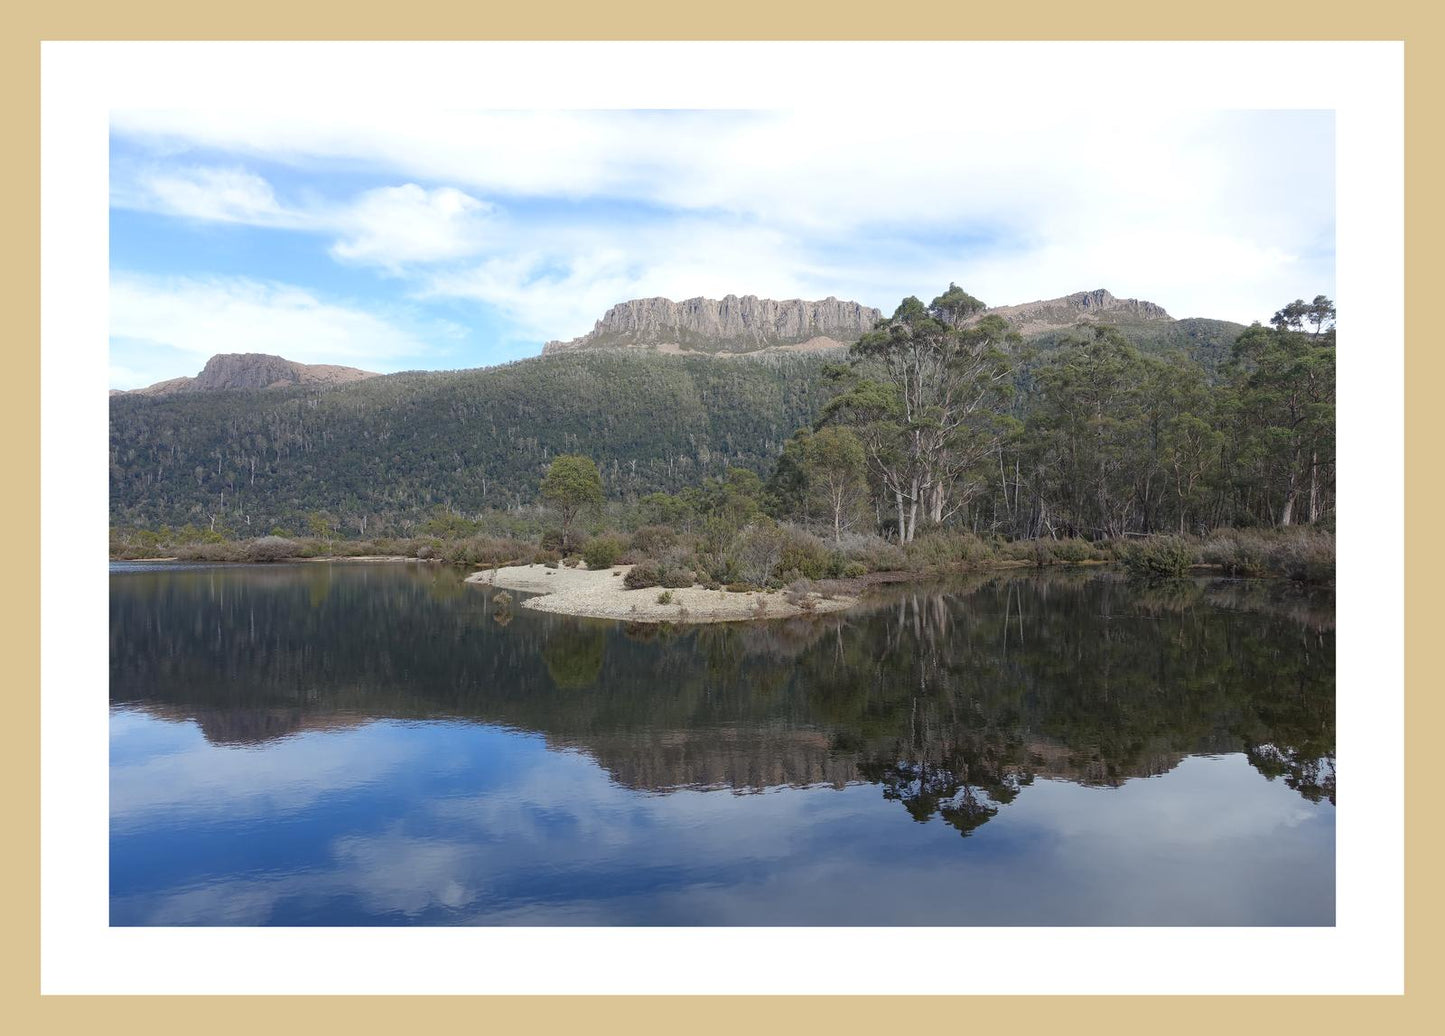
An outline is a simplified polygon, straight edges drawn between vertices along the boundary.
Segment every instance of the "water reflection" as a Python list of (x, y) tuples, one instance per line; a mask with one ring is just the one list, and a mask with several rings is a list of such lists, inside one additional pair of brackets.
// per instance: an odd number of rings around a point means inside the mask
[[(600, 921), (632, 923), (760, 923), (757, 905), (768, 901), (802, 923), (1330, 923), (1334, 796), (1333, 606), (1330, 599), (1257, 582), (1203, 581), (1142, 588), (1102, 573), (976, 578), (943, 587), (902, 591), (861, 611), (796, 621), (670, 629), (571, 619), (514, 608), (500, 625), (492, 595), (443, 568), (320, 565), (125, 573), (111, 579), (113, 914), (116, 923), (410, 923)], [(1089, 832), (1090, 860), (1062, 876), (1051, 852), (1018, 850), (1006, 875), (1011, 838), (1059, 839), (1070, 818), (1094, 815), (1099, 831), (1121, 823), (1156, 862), (1207, 823), (1185, 812), (1144, 832), (1120, 819), (1160, 800), (1184, 810), (1192, 784), (1207, 789), (1208, 808), (1258, 820), (1247, 836), (1226, 829), (1163, 882), (1135, 876), (1133, 892), (1085, 890), (1081, 875), (1117, 855)], [(924, 888), (959, 878), (963, 864), (973, 879), (997, 883), (997, 918), (982, 904), (925, 910)], [(1281, 886), (1272, 896), (1198, 898), (1255, 860), (1247, 889)], [(806, 896), (795, 885), (830, 859), (855, 871)], [(1258, 860), (1298, 842), (1289, 883)], [(1023, 898), (1027, 880), (1063, 882), (1073, 897)], [(901, 866), (919, 885), (881, 897), (862, 883), (896, 879)], [(181, 840), (190, 866), (154, 869), (157, 853)], [(959, 855), (976, 837), (1009, 816), (997, 839)], [(875, 858), (866, 847), (878, 839), (906, 856)], [(1170, 900), (1185, 871), (1198, 888)], [(1165, 784), (1131, 780), (1168, 773)]]

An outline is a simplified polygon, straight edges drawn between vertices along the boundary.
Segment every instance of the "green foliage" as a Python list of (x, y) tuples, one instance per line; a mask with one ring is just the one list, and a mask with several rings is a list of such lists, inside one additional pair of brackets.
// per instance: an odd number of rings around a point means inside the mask
[(590, 457), (579, 455), (561, 455), (553, 460), (541, 484), (540, 493), (541, 499), (556, 509), (561, 516), (563, 551), (571, 547), (571, 528), (577, 517), (584, 511), (601, 506), (604, 499), (601, 479), (595, 464)]
[(801, 530), (785, 528), (781, 530), (781, 550), (773, 571), (769, 575), (775, 575), (788, 583), (800, 579), (820, 579), (828, 576), (832, 560), (831, 554), (819, 539)]
[[(547, 466), (558, 455), (586, 452), (596, 462), (610, 500), (639, 499), (653, 493), (672, 494), (737, 466), (762, 475), (791, 431), (811, 421), (828, 392), (819, 374), (826, 360), (809, 354), (731, 361), (625, 352), (585, 352), (541, 357), (483, 370), (395, 374), (326, 389), (304, 388), (113, 397), (110, 403), (110, 499), (112, 524), (151, 527), (208, 524), (211, 513), (236, 527), (308, 529), (307, 514), (326, 513), (332, 535), (367, 535), (414, 535), (442, 506), (469, 520), (534, 504)], [(682, 525), (676, 514), (660, 514), (646, 521)]]
[(660, 556), (677, 542), (677, 533), (670, 527), (663, 525), (649, 525), (636, 529), (631, 536), (631, 545), (634, 550), (649, 556)]
[(1120, 559), (1132, 574), (1151, 577), (1176, 577), (1185, 575), (1196, 559), (1196, 552), (1183, 538), (1174, 536), (1156, 536), (1125, 544), (1121, 549)]
[(592, 538), (583, 550), (583, 557), (589, 569), (596, 570), (610, 568), (615, 564), (625, 548), (625, 542), (617, 535), (605, 534)]
[(661, 566), (653, 561), (644, 561), (636, 564), (629, 570), (624, 578), (624, 583), (627, 589), (640, 589), (659, 585), (662, 581), (663, 573)]
[(776, 523), (766, 519), (761, 519), (745, 527), (735, 538), (727, 551), (727, 561), (739, 581), (761, 586), (767, 584), (772, 578), (789, 540), (788, 536)]
[(936, 530), (919, 537), (905, 547), (906, 567), (915, 571), (946, 570), (971, 567), (982, 562), (990, 556), (989, 548), (973, 533)]
[(275, 562), (298, 556), (299, 545), (295, 541), (277, 536), (265, 536), (252, 541), (246, 551), (247, 560), (255, 562)]
[[(1225, 527), (1332, 527), (1335, 504), (1334, 306), (1326, 297), (1289, 303), (1266, 325), (1244, 329), (1218, 321), (1148, 321), (1116, 328), (1089, 325), (1023, 342), (978, 300), (952, 285), (927, 305), (910, 297), (860, 341), (845, 365), (805, 356), (730, 361), (620, 353), (589, 353), (541, 358), (484, 371), (386, 376), (335, 388), (114, 398), (111, 403), (112, 556), (244, 560), (251, 528), (294, 540), (298, 557), (369, 550), (493, 565), (531, 555), (514, 541), (540, 537), (545, 554), (570, 555), (605, 530), (637, 530), (614, 560), (660, 559), (658, 578), (771, 584), (786, 576), (974, 565), (979, 550), (1044, 566), (1125, 555), (1139, 534), (1200, 538)], [(1240, 540), (1210, 546), (1224, 570), (1328, 577), (1334, 549), (1270, 547)], [(777, 520), (830, 538), (832, 550), (789, 547)], [(968, 532), (983, 539), (938, 540), (903, 553), (907, 541)]]
[(656, 597), (657, 603), (664, 605), (672, 603), (673, 597), (671, 590), (665, 590)]

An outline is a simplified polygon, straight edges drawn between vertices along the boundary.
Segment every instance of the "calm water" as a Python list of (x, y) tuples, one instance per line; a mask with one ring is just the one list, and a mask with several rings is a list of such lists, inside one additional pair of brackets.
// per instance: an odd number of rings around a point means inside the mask
[(488, 592), (444, 568), (412, 565), (316, 565), (259, 567), (111, 566), (111, 923), (118, 925), (691, 924), (1129, 924), (1334, 924), (1334, 599), (1256, 581), (1182, 581), (1142, 587), (1100, 571), (982, 578), (889, 596), (868, 609), (819, 619), (670, 630), (497, 609)]

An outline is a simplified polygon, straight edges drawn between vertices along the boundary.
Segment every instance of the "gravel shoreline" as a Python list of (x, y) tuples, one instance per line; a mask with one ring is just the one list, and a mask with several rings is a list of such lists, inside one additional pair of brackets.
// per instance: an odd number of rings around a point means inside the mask
[[(801, 607), (790, 602), (786, 594), (756, 591), (737, 593), (695, 586), (666, 590), (661, 587), (628, 590), (623, 579), (632, 566), (616, 566), (610, 569), (550, 568), (535, 564), (483, 570), (468, 576), (466, 582), (537, 595), (521, 602), (521, 606), (532, 610), (587, 617), (616, 619), (634, 622), (708, 623), (781, 618), (841, 611), (854, 605), (857, 598), (845, 596), (824, 597), (815, 593), (806, 596), (812, 607)], [(659, 595), (670, 593), (670, 603), (658, 604)]]

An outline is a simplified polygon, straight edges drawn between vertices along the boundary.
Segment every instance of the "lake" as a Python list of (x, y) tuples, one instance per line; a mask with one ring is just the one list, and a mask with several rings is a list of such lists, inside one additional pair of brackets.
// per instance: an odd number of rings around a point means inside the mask
[(110, 908), (112, 925), (1333, 925), (1335, 917), (1335, 643), (1333, 594), (1278, 582), (1212, 579), (1139, 584), (1102, 569), (991, 574), (885, 592), (849, 613), (785, 621), (668, 628), (546, 615), (507, 605), (443, 565), (351, 563), (221, 567), (116, 563), (110, 573)]

